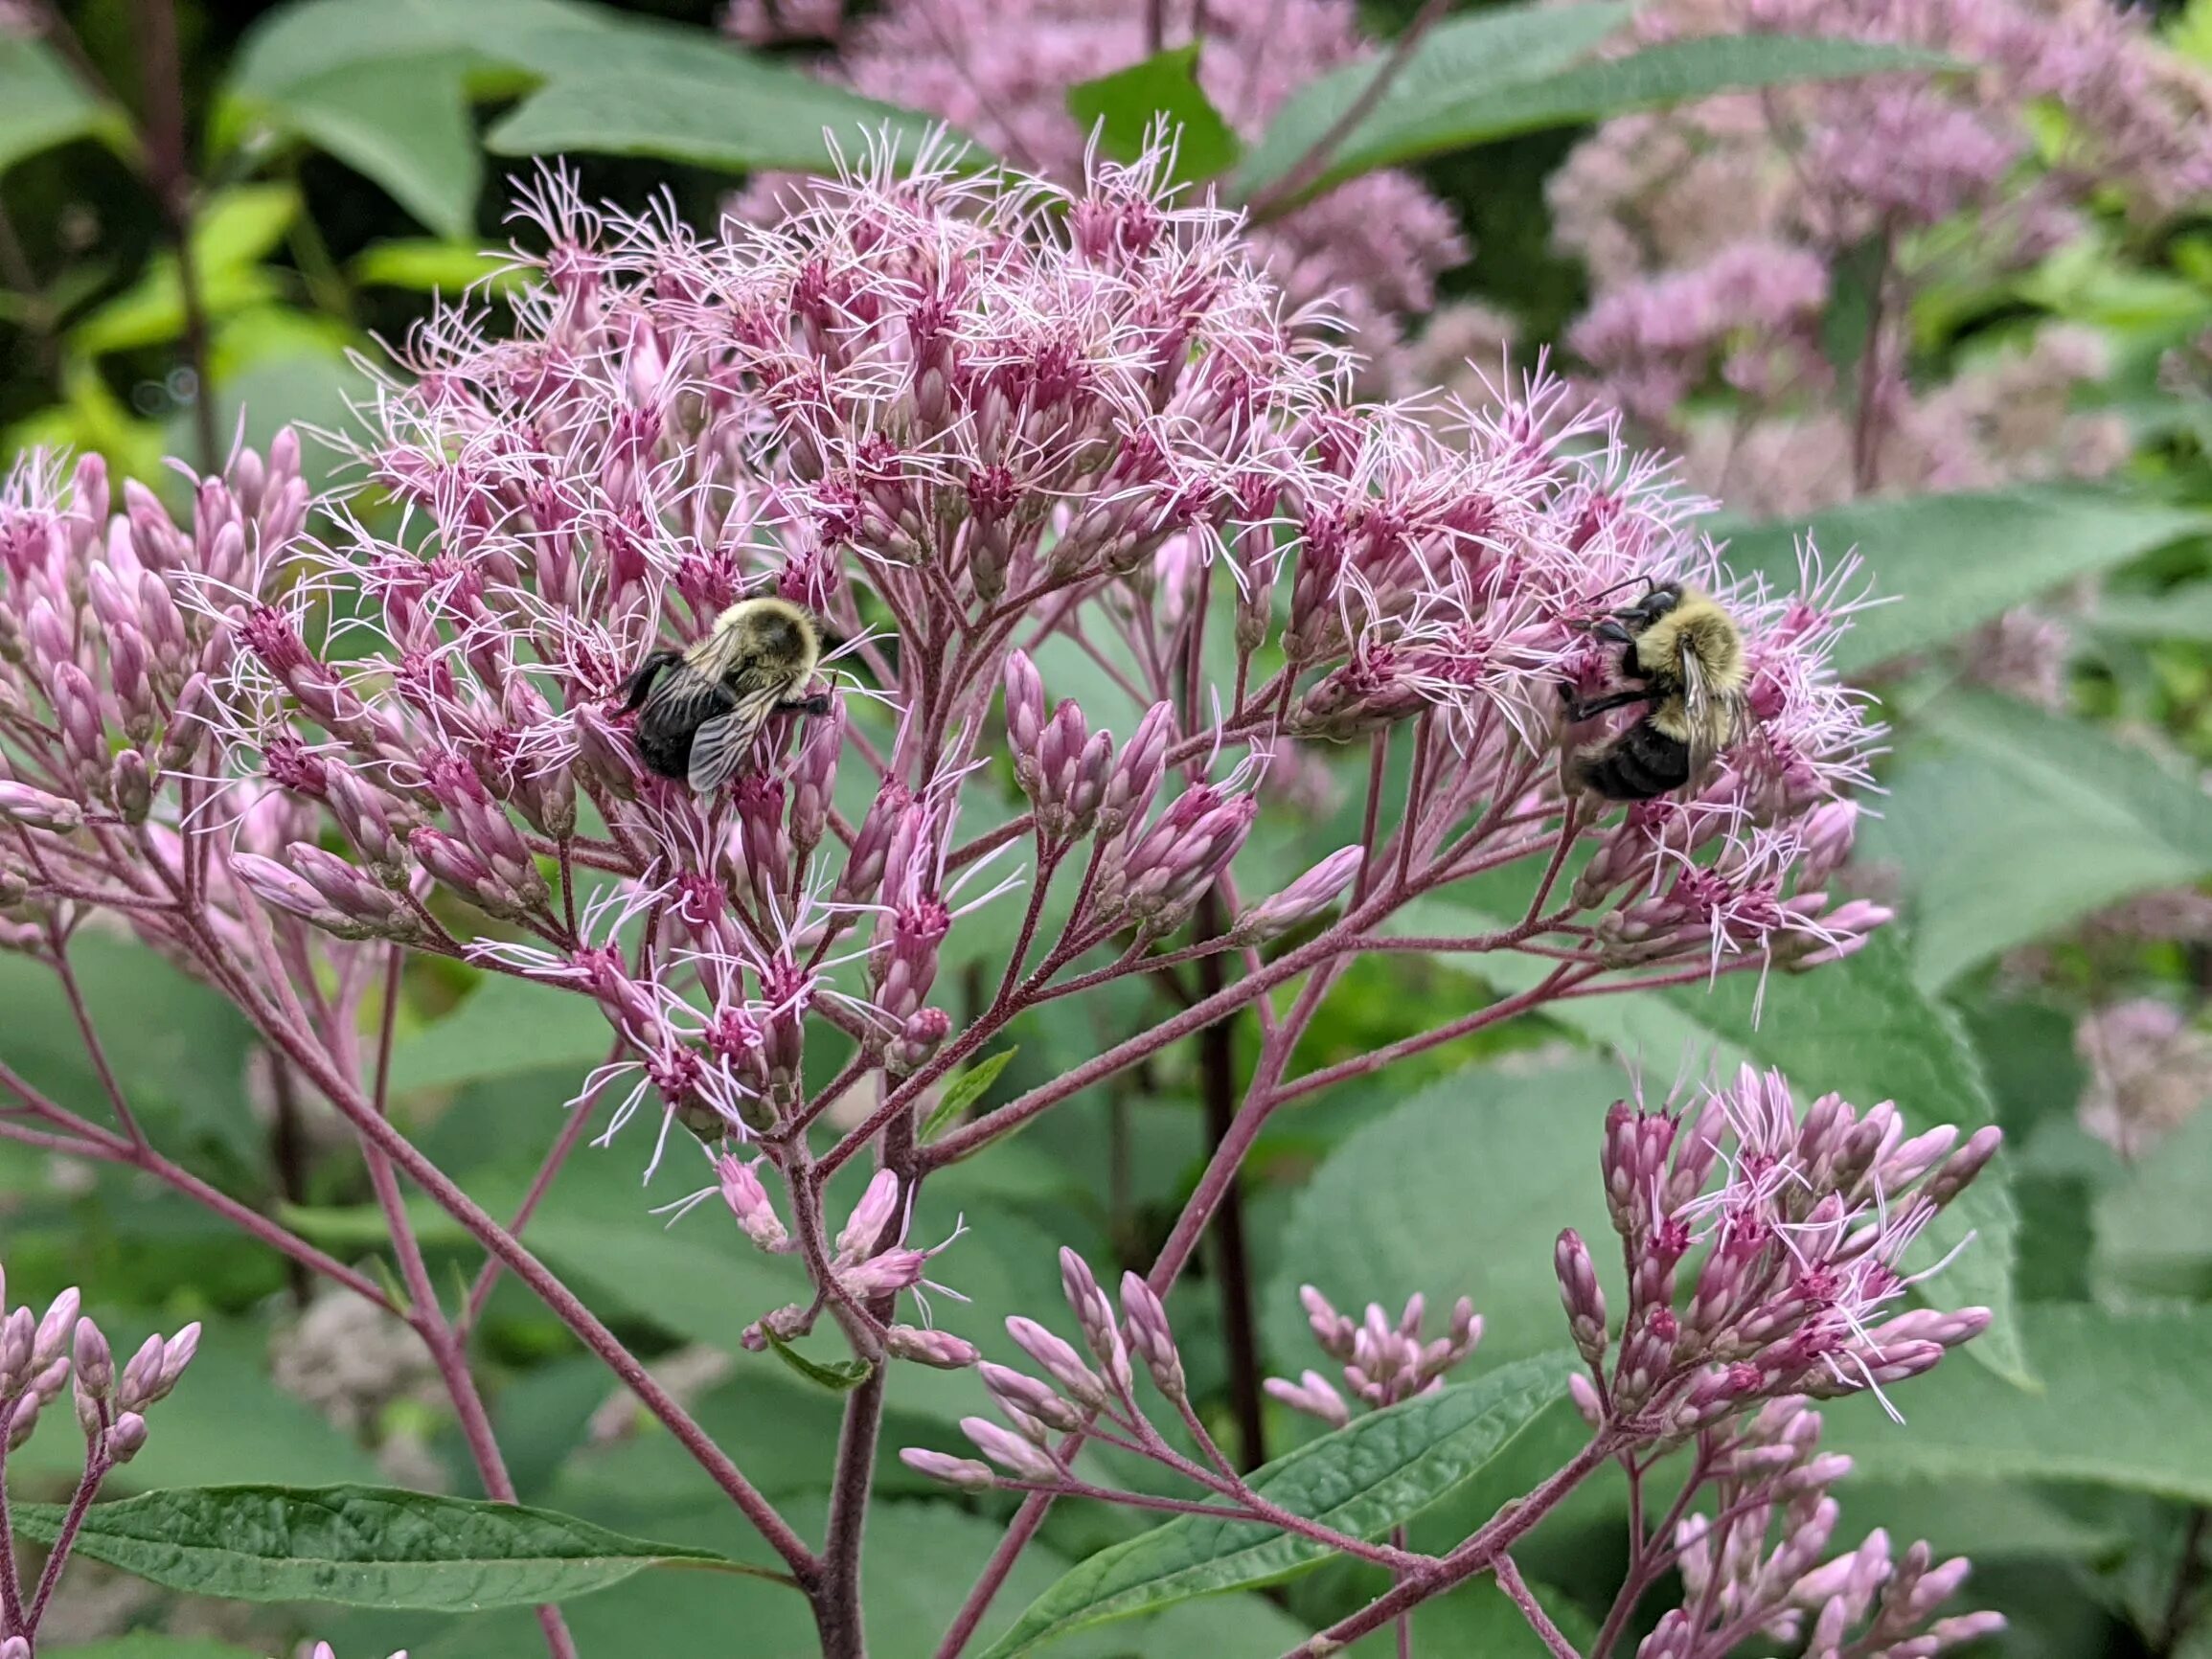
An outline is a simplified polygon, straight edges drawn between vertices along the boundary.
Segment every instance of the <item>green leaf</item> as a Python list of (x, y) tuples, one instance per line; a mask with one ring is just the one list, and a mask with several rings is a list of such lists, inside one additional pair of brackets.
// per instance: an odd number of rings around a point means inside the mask
[(1728, 564), (1745, 575), (1759, 572), (1789, 590), (1797, 586), (1796, 544), (1807, 533), (1831, 559), (1856, 547), (1878, 597), (1891, 600), (1859, 614), (1837, 646), (1836, 665), (1851, 675), (1962, 635), (2006, 610), (2070, 580), (2127, 561), (2208, 525), (2204, 514), (2087, 489), (2027, 486), (1988, 493), (1917, 496), (1855, 502), (1813, 515), (1811, 520), (1728, 529)]
[(1973, 966), (2134, 893), (2194, 880), (2212, 870), (2212, 797), (2147, 754), (2114, 741), (2096, 727), (1990, 694), (1961, 692), (1945, 695), (1921, 710), (1913, 748), (1890, 779), (1881, 819), (1866, 825), (1859, 856), (1900, 866), (1915, 919), (1915, 978), (1926, 988), (1944, 987)]
[[(1563, 1390), (1576, 1363), (1573, 1354), (1554, 1353), (1515, 1362), (1479, 1378), (1366, 1417), (1277, 1459), (1250, 1478), (1255, 1490), (1289, 1511), (1360, 1537), (1377, 1537), (1473, 1475)], [(1311, 1541), (1266, 1526), (1184, 1516), (1083, 1560), (1040, 1597), (989, 1651), (985, 1659), (1008, 1659), (1070, 1631), (1219, 1592), (1280, 1581), (1326, 1559), (1330, 1553)]]
[(393, 57), (333, 70), (293, 82), (266, 106), (268, 117), (382, 186), (398, 202), (432, 230), (457, 241), (472, 234), (476, 201), (482, 183), (482, 164), (468, 111), (467, 57), (442, 51), (414, 57)]
[(1823, 1448), (1851, 1454), (1857, 1474), (1870, 1480), (1935, 1479), (2030, 1480), (2103, 1485), (2197, 1503), (2212, 1503), (2212, 1415), (2203, 1410), (2201, 1381), (2212, 1368), (2212, 1312), (2199, 1308), (2117, 1313), (2085, 1304), (2028, 1306), (2022, 1314), (2041, 1386), (2033, 1392), (2007, 1388), (1981, 1369), (1950, 1361), (1893, 1390), (1893, 1402), (1907, 1420), (1891, 1423), (1876, 1400), (1864, 1398), (1827, 1404)]
[(770, 1346), (780, 1358), (797, 1374), (812, 1383), (834, 1393), (846, 1393), (858, 1386), (873, 1374), (874, 1367), (858, 1359), (826, 1362), (811, 1359), (770, 1332), (764, 1332)]
[(1175, 183), (1213, 177), (1236, 164), (1242, 148), (1236, 135), (1208, 100), (1197, 78), (1199, 45), (1167, 50), (1117, 73), (1068, 87), (1065, 100), (1070, 113), (1086, 129), (1097, 128), (1104, 152), (1117, 161), (1133, 162), (1143, 153), (1159, 119), (1166, 117), (1176, 150), (1172, 178)]
[(574, 1065), (581, 1075), (607, 1057), (613, 1034), (589, 1002), (567, 990), (504, 974), (489, 974), (454, 1011), (395, 1045), (390, 1087), (397, 1093), (444, 1088)]
[(2175, 1295), (2200, 1301), (2212, 1296), (2212, 1207), (2204, 1198), (2212, 1189), (2212, 1112), (2201, 1111), (2158, 1143), (2152, 1153), (2127, 1165), (2122, 1175), (2099, 1192), (2094, 1200), (2094, 1269), (2099, 1280), (2122, 1293)]
[(924, 1125), (920, 1137), (922, 1144), (926, 1145), (981, 1099), (1019, 1051), (1015, 1045), (978, 1061), (952, 1080), (946, 1087), (942, 1099)]
[(2124, 639), (2212, 642), (2212, 581), (2193, 581), (2157, 594), (2107, 593), (2100, 596), (2087, 621), (2094, 631)]
[(255, 1650), (209, 1638), (173, 1635), (149, 1631), (141, 1631), (87, 1645), (45, 1649), (56, 1659), (260, 1659)]
[[(1360, 173), (1536, 130), (1593, 123), (1632, 111), (1704, 98), (1717, 93), (1899, 70), (1958, 68), (1954, 60), (1921, 49), (1826, 37), (1754, 34), (1701, 37), (1659, 43), (1624, 57), (1571, 66), (1522, 79), (1480, 80), (1467, 97), (1438, 101), (1379, 127), (1372, 115), (1340, 146), (1312, 191)], [(1275, 151), (1271, 132), (1263, 151)]]
[[(1351, 171), (1388, 166), (1422, 153), (1423, 135), (1450, 124), (1468, 103), (1507, 86), (1554, 73), (1578, 58), (1629, 18), (1634, 6), (1620, 0), (1560, 6), (1536, 1), (1489, 9), (1443, 22), (1428, 32), (1347, 142), (1374, 159)], [(1303, 86), (1282, 106), (1238, 173), (1236, 184), (1247, 195), (1256, 193), (1293, 169), (1316, 142), (1346, 115), (1381, 67), (1372, 60), (1333, 71)]]
[(457, 296), (465, 291), (487, 288), (495, 293), (507, 293), (527, 284), (527, 274), (513, 267), (505, 256), (471, 242), (444, 242), (426, 239), (395, 239), (372, 243), (349, 262), (349, 274), (363, 286), (383, 286)]
[[(456, 1611), (558, 1602), (614, 1584), (651, 1565), (681, 1565), (741, 1573), (762, 1573), (710, 1552), (637, 1539), (550, 1511), (361, 1486), (309, 1488), (228, 1486), (161, 1490), (90, 1509), (75, 1546), (79, 1553), (165, 1587), (251, 1602), (308, 1601), (362, 1606)], [(15, 1505), (17, 1530), (40, 1543), (53, 1541), (64, 1512), (57, 1505)]]
[[(209, 317), (218, 323), (243, 310), (279, 300), (283, 289), (261, 261), (279, 245), (302, 207), (297, 193), (285, 185), (250, 185), (217, 193), (194, 226), (193, 245), (202, 302)], [(182, 284), (173, 254), (156, 257), (137, 283), (86, 316), (70, 332), (70, 345), (78, 352), (92, 355), (162, 344), (181, 337), (185, 325)]]
[(248, 98), (268, 98), (327, 74), (353, 70), (381, 60), (465, 50), (500, 61), (528, 63), (547, 43), (582, 34), (612, 35), (611, 13), (567, 0), (307, 0), (277, 8), (257, 20), (239, 48), (228, 92)]
[[(136, 942), (84, 931), (73, 941), (68, 953), (94, 1024), (125, 1099), (158, 1144), (172, 1146), (167, 1135), (222, 1149), (248, 1168), (264, 1156), (264, 1138), (246, 1099), (245, 1067), (253, 1033), (231, 1003)], [(52, 969), (22, 954), (0, 955), (0, 1007), (8, 1011), (0, 1039), (0, 1057), (50, 1096), (103, 1122), (108, 1121), (103, 1087), (74, 1023), (62, 987)]]
[(21, 158), (87, 134), (105, 132), (121, 140), (128, 133), (127, 124), (117, 111), (94, 97), (77, 80), (55, 52), (42, 41), (11, 34), (0, 34), (0, 172)]
[(645, 71), (615, 69), (555, 78), (491, 128), (485, 142), (497, 154), (519, 155), (581, 152), (645, 156), (730, 170), (828, 170), (840, 155), (858, 154), (887, 132), (910, 158), (938, 123), (804, 76), (730, 54), (718, 74), (671, 78)]

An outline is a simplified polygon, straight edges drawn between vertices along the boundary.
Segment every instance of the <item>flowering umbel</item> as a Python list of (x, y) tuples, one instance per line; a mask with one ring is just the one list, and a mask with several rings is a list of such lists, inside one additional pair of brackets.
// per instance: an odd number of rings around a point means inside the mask
[[(824, 1629), (856, 1629), (856, 1579), (808, 1546), (579, 1298), (406, 1138), (361, 1033), (393, 1022), (410, 952), (528, 980), (604, 1026), (608, 1051), (547, 1135), (546, 1181), (586, 1124), (604, 1141), (643, 1117), (704, 1141), (733, 1247), (789, 1259), (810, 1300), (730, 1312), (747, 1346), (783, 1349), (830, 1315), (864, 1403), (892, 1363), (966, 1369), (981, 1354), (922, 1301), (935, 1252), (908, 1238), (922, 1188), (1043, 1112), (1255, 1004), (1271, 1011), (1255, 1082), (1152, 1277), (1108, 1297), (1078, 1261), (1062, 1263), (1083, 1349), (1027, 1324), (1009, 1332), (1043, 1373), (980, 1372), (1009, 1422), (973, 1437), (985, 1458), (1041, 1489), (1063, 1490), (1051, 1437), (1094, 1413), (1131, 1413), (1140, 1376), (1191, 1431), (1190, 1380), (1161, 1302), (1266, 1117), (1299, 1096), (1563, 996), (1818, 966), (1855, 949), (1887, 913), (1829, 898), (1876, 732), (1827, 659), (1852, 606), (1809, 551), (1797, 593), (1731, 579), (1660, 457), (1631, 453), (1609, 418), (1539, 377), (1473, 410), (1358, 401), (1338, 341), (1308, 330), (1225, 211), (1174, 196), (1159, 153), (1065, 187), (883, 150), (770, 226), (726, 221), (716, 233), (589, 208), (559, 173), (539, 180), (512, 332), (451, 307), (418, 331), (357, 451), (371, 487), (314, 521), (289, 437), (198, 482), (189, 529), (135, 486), (117, 512), (101, 466), (27, 462), (0, 496), (2, 943), (67, 979), (70, 937), (100, 909), (219, 989), (366, 1145), (387, 1219), (406, 1232), (401, 1172), (625, 1379), (807, 1585)], [(1744, 632), (1748, 719), (1696, 787), (1622, 811), (1569, 794), (1565, 758), (1607, 732), (1563, 724), (1564, 690), (1590, 695), (1615, 673), (1589, 626), (1635, 581), (1683, 579), (1713, 590)], [(627, 690), (641, 663), (696, 641), (735, 598), (776, 592), (823, 625), (829, 712), (770, 717), (725, 789), (699, 795), (639, 765)], [(1423, 950), (1529, 953), (1542, 978), (1388, 1051), (1293, 1076), (1288, 1063), (1346, 959), (1399, 944), (1402, 910), (1474, 875), (1526, 878), (1522, 917)], [(1194, 964), (1217, 986), (1054, 1076), (935, 1119), (956, 1075), (992, 1084), (1007, 1027), (1047, 1002)], [(1347, 742), (1369, 784), (1357, 843), (1335, 833), (1280, 866), (1257, 824), (1268, 777)], [(1471, 1313), (1433, 1339), (1388, 1325), (1345, 1362), (1378, 1408), (1428, 1387), (1473, 1344)], [(223, 1204), (137, 1141), (120, 1090), (114, 1133), (0, 1076), (46, 1135)], [(466, 1350), (433, 1286), (409, 1284), (404, 1313), (472, 1416)], [(401, 1313), (377, 1284), (235, 1203), (225, 1214), (362, 1298)], [(1207, 1451), (1207, 1482), (1248, 1513), (1289, 1525)], [(855, 1159), (876, 1166), (840, 1225), (829, 1184)], [(1067, 693), (1069, 662), (1098, 668), (1083, 699)], [(971, 917), (1005, 898), (994, 943)]]

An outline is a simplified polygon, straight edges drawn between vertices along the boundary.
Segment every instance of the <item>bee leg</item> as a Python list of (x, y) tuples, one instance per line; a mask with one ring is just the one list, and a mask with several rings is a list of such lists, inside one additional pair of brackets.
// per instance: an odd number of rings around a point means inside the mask
[(819, 693), (806, 697), (787, 700), (779, 705), (780, 711), (819, 716), (828, 715), (833, 707), (832, 695), (826, 693)]
[(1654, 693), (1645, 690), (1627, 691), (1585, 701), (1574, 696), (1571, 687), (1562, 686), (1566, 716), (1570, 722), (1581, 723), (1606, 712), (1638, 703), (1647, 703), (1654, 700)]
[(682, 661), (680, 652), (662, 650), (650, 654), (625, 684), (626, 700), (619, 712), (625, 714), (635, 712), (643, 703), (659, 674)]

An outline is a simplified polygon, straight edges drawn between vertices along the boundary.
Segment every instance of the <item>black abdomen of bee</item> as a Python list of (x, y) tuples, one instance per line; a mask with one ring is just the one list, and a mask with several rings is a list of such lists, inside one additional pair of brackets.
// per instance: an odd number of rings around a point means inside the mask
[(718, 686), (711, 701), (694, 697), (673, 707), (648, 699), (641, 710), (634, 734), (639, 756), (649, 769), (663, 777), (679, 781), (688, 779), (691, 754), (697, 729), (706, 721), (730, 712), (736, 705), (736, 699)]
[(1610, 800), (1646, 801), (1683, 786), (1689, 782), (1690, 751), (1687, 742), (1660, 732), (1648, 719), (1635, 724), (1607, 747), (1585, 754), (1574, 767), (1578, 784)]

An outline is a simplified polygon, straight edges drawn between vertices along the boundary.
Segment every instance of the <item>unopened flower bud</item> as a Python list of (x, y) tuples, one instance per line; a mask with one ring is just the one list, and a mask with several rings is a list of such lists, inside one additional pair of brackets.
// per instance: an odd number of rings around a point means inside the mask
[(1046, 1428), (1068, 1432), (1083, 1427), (1082, 1413), (1044, 1383), (1024, 1374), (986, 1361), (978, 1367), (983, 1382), (1017, 1428), (1040, 1444)]
[(1334, 852), (1294, 880), (1288, 887), (1248, 908), (1235, 922), (1230, 937), (1241, 943), (1259, 943), (1288, 932), (1325, 912), (1356, 878), (1364, 857), (1363, 849), (1353, 845)]
[(77, 803), (24, 784), (0, 780), (0, 820), (28, 829), (66, 834), (83, 826), (83, 812)]
[(33, 1371), (41, 1372), (63, 1356), (78, 1322), (80, 1304), (80, 1290), (73, 1285), (57, 1295), (39, 1322), (34, 1339), (32, 1362)]
[(886, 1351), (894, 1356), (939, 1369), (959, 1370), (977, 1365), (981, 1352), (972, 1344), (948, 1332), (904, 1325), (893, 1325), (886, 1330)]
[(1172, 1400), (1181, 1400), (1187, 1392), (1184, 1372), (1162, 1302), (1140, 1276), (1126, 1271), (1122, 1283), (1122, 1302), (1129, 1344), (1147, 1368), (1161, 1395)]
[(1060, 1390), (1091, 1411), (1103, 1408), (1109, 1398), (1105, 1384), (1090, 1369), (1074, 1347), (1045, 1328), (1023, 1316), (1009, 1316), (1005, 1326), (1012, 1339), (1053, 1378)]
[(1027, 653), (1016, 649), (1008, 657), (1004, 676), (1004, 702), (1009, 744), (1018, 784), (1034, 801), (1038, 793), (1040, 769), (1038, 747), (1046, 719), (1042, 680)]
[(900, 1181), (894, 1170), (886, 1169), (878, 1170), (853, 1211), (846, 1226), (835, 1239), (835, 1266), (845, 1266), (863, 1260), (875, 1251), (878, 1243), (899, 1210)]
[(108, 789), (119, 816), (128, 825), (144, 824), (151, 808), (153, 790), (152, 774), (144, 755), (136, 749), (126, 748), (117, 753), (110, 766)]
[(1108, 1384), (1117, 1396), (1128, 1397), (1134, 1379), (1110, 1304), (1083, 1259), (1072, 1249), (1062, 1246), (1060, 1256), (1063, 1291), (1093, 1355), (1104, 1368)]
[(977, 1493), (992, 1490), (997, 1479), (988, 1466), (975, 1460), (959, 1458), (925, 1448), (906, 1447), (900, 1451), (901, 1461), (924, 1476), (946, 1484), (963, 1492)]
[(1163, 701), (1151, 707), (1123, 749), (1116, 765), (1108, 777), (1095, 822), (1101, 838), (1110, 839), (1145, 820), (1164, 775), (1166, 757), (1174, 737), (1174, 717), (1172, 705)]
[(1350, 1411), (1340, 1395), (1318, 1372), (1309, 1369), (1303, 1373), (1300, 1382), (1295, 1384), (1282, 1378), (1266, 1377), (1263, 1386), (1268, 1395), (1293, 1409), (1316, 1418), (1340, 1430), (1350, 1423)]
[(35, 1393), (24, 1397), (15, 1403), (12, 1415), (8, 1420), (7, 1441), (10, 1451), (18, 1450), (31, 1437), (35, 1427), (47, 1396)]
[(981, 1417), (962, 1418), (959, 1427), (985, 1456), (1016, 1476), (1033, 1482), (1057, 1484), (1062, 1476), (1059, 1466), (1045, 1451), (1029, 1441)]
[(106, 1432), (104, 1446), (107, 1456), (116, 1464), (127, 1464), (145, 1444), (148, 1432), (146, 1420), (137, 1411), (120, 1412)]
[(790, 1239), (752, 1165), (725, 1153), (716, 1161), (716, 1170), (721, 1194), (744, 1233), (758, 1248), (772, 1253), (787, 1252), (791, 1246)]
[(1560, 1235), (1555, 1251), (1555, 1270), (1576, 1348), (1588, 1364), (1601, 1364), (1608, 1345), (1606, 1305), (1589, 1252), (1577, 1232), (1568, 1228)]

